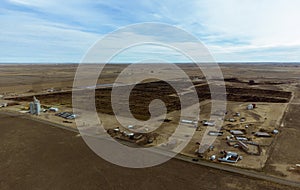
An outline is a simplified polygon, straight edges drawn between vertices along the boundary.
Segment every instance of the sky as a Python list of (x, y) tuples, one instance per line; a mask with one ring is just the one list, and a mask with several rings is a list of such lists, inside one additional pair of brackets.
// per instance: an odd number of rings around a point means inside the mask
[[(177, 0), (109, 0), (74, 0), (70, 1), (52, 0), (0, 0), (0, 63), (79, 63), (88, 50), (100, 39), (111, 32), (128, 25), (145, 22), (154, 22), (163, 23), (178, 27), (196, 36), (208, 49), (216, 61), (221, 62), (300, 62), (300, 21), (299, 0), (194, 0), (187, 1)], [(138, 56), (133, 52), (122, 53), (116, 62), (128, 62), (146, 58), (146, 54), (139, 52)], [(154, 50), (149, 48), (158, 59), (163, 59), (169, 51)], [(155, 34), (150, 35), (140, 31), (134, 35), (147, 39), (156, 38)], [(183, 61), (169, 52), (168, 61), (178, 62)], [(175, 35), (171, 35), (169, 40), (175, 43), (179, 38)]]

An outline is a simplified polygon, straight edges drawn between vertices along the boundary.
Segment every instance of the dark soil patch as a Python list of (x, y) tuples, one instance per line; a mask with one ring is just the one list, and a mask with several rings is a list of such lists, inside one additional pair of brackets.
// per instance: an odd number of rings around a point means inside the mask
[[(148, 108), (151, 101), (158, 99), (162, 100), (166, 105), (168, 113), (176, 110), (180, 110), (181, 106), (179, 98), (175, 96), (176, 92), (171, 85), (163, 81), (142, 83), (135, 86), (132, 91), (130, 97), (130, 109), (133, 115), (138, 119), (145, 120), (149, 119), (150, 115)], [(230, 86), (226, 86), (227, 94), (227, 100), (231, 101), (246, 102), (259, 102), (282, 103), (288, 102), (291, 97), (291, 92), (283, 91), (269, 90), (249, 88), (241, 88)], [(95, 99), (98, 112), (114, 115), (111, 105), (111, 88), (96, 89), (96, 95)], [(45, 95), (37, 95), (36, 97), (44, 104), (59, 104), (69, 106), (71, 107), (72, 99), (72, 92), (58, 92)], [(200, 102), (211, 98), (210, 90), (208, 85), (195, 86)], [(11, 100), (20, 101), (32, 101), (32, 97), (26, 97), (14, 98)], [(176, 85), (183, 86), (185, 82), (176, 82)], [(128, 100), (121, 99), (119, 103), (121, 104)], [(117, 87), (126, 90), (127, 86)], [(194, 104), (196, 102), (190, 101), (188, 105)], [(184, 95), (188, 98), (191, 94), (188, 93)], [(117, 111), (122, 115), (122, 109)], [(84, 90), (81, 95), (84, 97)]]

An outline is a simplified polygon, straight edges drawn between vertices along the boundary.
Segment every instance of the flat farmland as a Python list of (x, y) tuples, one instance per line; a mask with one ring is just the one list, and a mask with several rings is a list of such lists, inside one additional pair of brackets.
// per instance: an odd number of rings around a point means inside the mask
[(164, 164), (155, 167), (143, 169), (133, 169), (123, 168), (109, 163), (103, 160), (93, 153), (76, 133), (53, 127), (49, 125), (26, 119), (19, 116), (11, 116), (4, 114), (0, 114), (0, 156), (1, 160), (0, 165), (1, 172), (5, 174), (0, 176), (0, 189), (4, 190), (15, 189), (130, 189), (134, 188), (145, 189), (237, 189), (276, 189), (280, 190), (289, 189), (289, 190), (298, 189), (236, 174), (192, 164), (184, 161), (173, 159)]

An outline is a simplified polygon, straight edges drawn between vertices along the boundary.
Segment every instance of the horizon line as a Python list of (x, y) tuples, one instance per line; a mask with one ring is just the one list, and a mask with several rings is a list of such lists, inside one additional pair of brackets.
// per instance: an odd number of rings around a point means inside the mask
[[(153, 62), (145, 63), (129, 63), (124, 62), (106, 63), (85, 63), (67, 62), (25, 62), (21, 63), (15, 62), (11, 62), (3, 63), (5, 62), (0, 62), (0, 65), (49, 65), (68, 64), (72, 64), (76, 65), (83, 64), (196, 64), (193, 62), (181, 62), (163, 63), (157, 63)], [(229, 61), (219, 62), (215, 61), (217, 62), (201, 62), (201, 64), (217, 63), (218, 64), (300, 64), (300, 60), (299, 62), (292, 61), (294, 62), (289, 61), (283, 62), (285, 61)]]

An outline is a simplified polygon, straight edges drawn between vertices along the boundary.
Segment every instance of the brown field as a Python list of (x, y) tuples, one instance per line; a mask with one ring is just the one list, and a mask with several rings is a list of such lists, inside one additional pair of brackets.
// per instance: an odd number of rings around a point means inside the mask
[(4, 190), (15, 189), (225, 189), (269, 189), (271, 190), (276, 189), (280, 190), (287, 189), (298, 189), (235, 174), (205, 167), (173, 159), (164, 164), (155, 167), (143, 169), (128, 169), (113, 165), (103, 160), (93, 153), (76, 133), (54, 127), (17, 116), (9, 116), (1, 114), (0, 117), (0, 145), (1, 143), (0, 156), (1, 160), (0, 165), (1, 172), (6, 175), (1, 175), (0, 180), (0, 189)]
[[(144, 83), (135, 86), (130, 96), (130, 107), (133, 114), (136, 118), (146, 120), (151, 116), (148, 110), (148, 106), (153, 99), (162, 99), (166, 104), (169, 113), (181, 109), (178, 96), (173, 96), (176, 92), (168, 83), (161, 81)], [(291, 92), (274, 90), (268, 90), (257, 88), (246, 88), (234, 87), (231, 85), (227, 85), (226, 88), (228, 101), (246, 102), (259, 102), (282, 103), (287, 103), (291, 97)], [(72, 92), (57, 92), (49, 94), (37, 95), (35, 96), (45, 104), (53, 105), (59, 103), (71, 108), (72, 102)], [(111, 87), (105, 88), (97, 89), (95, 98), (98, 112), (113, 115), (113, 111), (111, 107)], [(199, 102), (210, 99), (210, 93), (209, 86), (206, 84), (198, 85), (198, 83), (194, 83), (199, 97)], [(26, 97), (12, 98), (10, 100), (22, 101), (28, 102), (32, 100), (32, 96), (24, 96)], [(85, 98), (85, 90), (79, 93)], [(124, 90), (129, 87), (116, 87)], [(189, 102), (191, 106), (195, 102)], [(120, 105), (124, 100), (120, 100)], [(189, 94), (184, 95), (189, 97)]]
[[(300, 182), (299, 173), (290, 171), (287, 169), (300, 163), (298, 147), (300, 134), (297, 116), (300, 110), (297, 108), (300, 101), (299, 79), (300, 73), (299, 65), (293, 64), (222, 64), (221, 68), (226, 82), (228, 119), (236, 112), (240, 112), (242, 116), (247, 118), (247, 122), (225, 122), (223, 128), (225, 135), (216, 139), (214, 151), (204, 154), (206, 159), (224, 149), (240, 152), (244, 159), (235, 165), (238, 167), (255, 169), (280, 178)], [(89, 164), (80, 165), (73, 170), (71, 165), (64, 166), (66, 171), (72, 171), (76, 173), (85, 166), (90, 167), (92, 172), (88, 171), (84, 172), (88, 177), (68, 175), (58, 167), (50, 168), (53, 176), (56, 169), (70, 183), (64, 184), (62, 180), (57, 187), (76, 187), (75, 182), (79, 180), (86, 180), (87, 185), (93, 188), (102, 184), (110, 185), (111, 189), (118, 188), (118, 184), (124, 184), (129, 187), (133, 187), (130, 181), (133, 177), (142, 189), (157, 188), (156, 184), (151, 184), (158, 180), (161, 188), (168, 189), (172, 187), (186, 187), (190, 189), (216, 189), (268, 189), (267, 186), (280, 189), (290, 188), (254, 179), (248, 181), (247, 177), (208, 168), (176, 160), (172, 160), (160, 166), (143, 170), (135, 170), (120, 168), (107, 163), (91, 153), (86, 153), (91, 155), (86, 159), (92, 159), (96, 166)], [(16, 66), (4, 65), (0, 66), (0, 95), (4, 96), (0, 101), (15, 101), (18, 105), (0, 109), (4, 112), (19, 111), (28, 105), (34, 94), (46, 106), (56, 106), (62, 111), (72, 111), (72, 85), (77, 65), (71, 64), (67, 65), (54, 65)], [(22, 132), (25, 125), (12, 124), (13, 127), (7, 127), (8, 123), (12, 120), (6, 118), (3, 125), (0, 124), (0, 130), (4, 129), (3, 135), (11, 134), (30, 135), (37, 138), (37, 142), (24, 140), (22, 147), (26, 147), (25, 142), (30, 145), (42, 143), (39, 147), (50, 146), (50, 150), (45, 153), (27, 149), (27, 156), (7, 158), (8, 162), (15, 162), (17, 166), (8, 169), (6, 163), (2, 163), (1, 168), (15, 172), (19, 175), (28, 175), (28, 179), (32, 178), (29, 184), (51, 178), (48, 184), (52, 184), (60, 177), (52, 177), (44, 171), (48, 164), (42, 164), (31, 169), (29, 165), (22, 169), (21, 165), (22, 159), (30, 162), (35, 159), (32, 155), (42, 156), (47, 162), (68, 163), (75, 156), (81, 164), (83, 158), (78, 158), (81, 154), (75, 155), (70, 151), (63, 156), (61, 154), (55, 155), (55, 151), (65, 148), (73, 150), (78, 147), (78, 151), (89, 152), (80, 138), (76, 138), (68, 132), (43, 126), (43, 131), (39, 128), (34, 127), (30, 130), (32, 134), (26, 134)], [(168, 112), (167, 116), (170, 120), (154, 132), (161, 135), (157, 141), (162, 142), (174, 131), (180, 112), (180, 101), (173, 88), (164, 82), (151, 80), (136, 85), (130, 95), (130, 109), (135, 117), (142, 120), (147, 120), (150, 115), (148, 106), (151, 101), (158, 98), (165, 102)], [(246, 136), (263, 145), (261, 156), (247, 155), (241, 151), (227, 145), (225, 139), (229, 129), (242, 129), (247, 123), (255, 126), (246, 130)], [(194, 81), (201, 105), (200, 119), (209, 119), (210, 107), (210, 93), (204, 77), (200, 70), (191, 64), (178, 65), (193, 79), (198, 78)], [(96, 99), (97, 111), (103, 116), (103, 122), (108, 124), (113, 128), (120, 125), (114, 116), (110, 103), (111, 87), (96, 89)], [(126, 65), (108, 65), (101, 75), (98, 84), (111, 84)], [(204, 130), (200, 129), (195, 134), (191, 142), (182, 153), (195, 158), (196, 144), (203, 134)], [(46, 113), (38, 118), (54, 123), (61, 124), (70, 127), (76, 127), (75, 122), (65, 123), (63, 119), (57, 117), (52, 113)], [(279, 129), (279, 135), (266, 139), (257, 138), (253, 136), (254, 131), (262, 130), (270, 132), (274, 129)], [(245, 108), (249, 102), (258, 104), (258, 108), (252, 111), (246, 111)], [(12, 183), (13, 178), (0, 181), (4, 188), (8, 189)], [(62, 143), (51, 146), (46, 143), (54, 140)], [(57, 140), (64, 137), (73, 143), (68, 144), (66, 140)], [(157, 178), (150, 178), (155, 173), (159, 173)], [(95, 182), (99, 175), (104, 180)], [(41, 141), (39, 132), (46, 137)], [(97, 69), (96, 65), (90, 65), (91, 69)], [(234, 126), (234, 128), (224, 128), (225, 125)], [(249, 85), (249, 80), (255, 80), (253, 84)], [(202, 174), (198, 170), (203, 171), (209, 175)], [(58, 137), (53, 137), (55, 133), (59, 133)], [(13, 145), (8, 143), (6, 149)], [(13, 147), (12, 151), (21, 147)], [(176, 173), (170, 180), (170, 175)], [(26, 169), (32, 171), (27, 174)], [(95, 171), (96, 168), (104, 172)], [(215, 179), (217, 179), (217, 183), (212, 183)], [(145, 178), (150, 179), (142, 182)], [(53, 153), (53, 158), (49, 159)], [(21, 183), (25, 183), (20, 178)], [(143, 74), (142, 70), (139, 74)]]
[(300, 181), (300, 177), (299, 172), (292, 172), (287, 169), (296, 165), (294, 164), (299, 164), (300, 160), (300, 153), (299, 149), (300, 139), (299, 137), (300, 133), (300, 122), (299, 117), (300, 109), (299, 104), (292, 104), (289, 109), (288, 113), (286, 115), (284, 122), (284, 127), (281, 134), (279, 135), (277, 140), (273, 148), (273, 151), (268, 162), (266, 169), (269, 173), (274, 175), (286, 177), (292, 179), (296, 181)]

